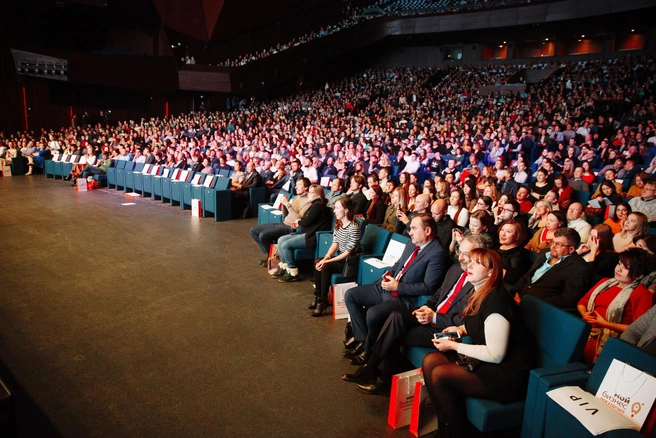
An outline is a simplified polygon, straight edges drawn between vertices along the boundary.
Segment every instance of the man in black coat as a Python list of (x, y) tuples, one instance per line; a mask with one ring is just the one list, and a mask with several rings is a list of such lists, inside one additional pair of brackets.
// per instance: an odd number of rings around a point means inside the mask
[(579, 300), (590, 288), (593, 284), (594, 274), (588, 263), (575, 252), (580, 242), (580, 236), (576, 230), (569, 228), (562, 228), (555, 231), (551, 247), (542, 251), (527, 273), (519, 280), (514, 288), (518, 291), (514, 299), (519, 303), (524, 295), (531, 295), (559, 308), (575, 308)]
[(250, 188), (262, 187), (262, 177), (257, 171), (253, 161), (249, 161), (246, 167), (247, 173), (245, 179), (241, 184), (237, 183), (233, 183), (234, 190), (232, 191), (233, 197), (233, 217), (239, 217), (240, 214), (242, 218), (248, 217), (250, 210), (250, 206), (248, 201)]
[[(451, 266), (447, 272), (444, 281), (431, 298), (422, 306), (413, 310), (399, 310), (392, 312), (386, 321), (371, 351), (368, 361), (353, 374), (342, 375), (343, 380), (356, 383), (363, 392), (374, 394), (388, 394), (392, 375), (402, 371), (404, 361), (400, 351), (400, 346), (413, 347), (433, 347), (432, 341), (434, 333), (442, 332), (446, 327), (462, 325), (462, 313), (474, 288), (467, 280), (466, 269), (470, 260), (469, 253), (475, 248), (486, 248), (487, 242), (481, 235), (471, 235), (464, 238), (460, 246), (458, 259), (459, 263)], [(352, 363), (358, 363), (356, 358)], [(376, 378), (380, 372), (380, 379)]]

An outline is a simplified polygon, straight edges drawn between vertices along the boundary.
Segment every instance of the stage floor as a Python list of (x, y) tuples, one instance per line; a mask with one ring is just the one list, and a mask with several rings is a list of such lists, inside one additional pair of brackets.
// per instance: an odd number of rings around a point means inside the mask
[(258, 264), (263, 255), (247, 233), (257, 219), (222, 222), (192, 217), (189, 211), (143, 199), (127, 200), (121, 192), (106, 189), (77, 193), (67, 182), (45, 179), (42, 175), (0, 178), (0, 219), (2, 234), (2, 278), (0, 282), (0, 356), (16, 393), (24, 393), (38, 406), (44, 418), (21, 411), (22, 403), (17, 406), (19, 429), (22, 435), (166, 437), (411, 437), (406, 428), (394, 431), (386, 423), (389, 398), (361, 394), (354, 385), (341, 381), (340, 374), (355, 370), (341, 356), (344, 321), (334, 321), (331, 317), (311, 318), (306, 307), (313, 295), (309, 272), (303, 272), (305, 281), (288, 284), (276, 283)]

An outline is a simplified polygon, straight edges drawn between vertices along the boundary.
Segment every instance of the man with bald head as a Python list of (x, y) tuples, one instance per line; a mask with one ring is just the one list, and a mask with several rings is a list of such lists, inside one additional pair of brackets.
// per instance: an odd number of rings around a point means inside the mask
[(400, 230), (397, 226), (397, 232), (401, 233), (406, 236), (408, 236), (409, 227), (413, 217), (425, 213), (429, 213), (429, 211), (431, 200), (430, 196), (425, 194), (419, 194), (416, 198), (414, 208), (412, 212), (405, 213), (399, 209), (397, 212), (397, 218), (402, 225), (403, 223), (403, 230)]
[(445, 199), (438, 199), (431, 204), (431, 214), (437, 225), (437, 231), (436, 236), (438, 240), (444, 248), (449, 248), (452, 238), (452, 230), (458, 226), (453, 219), (447, 214), (448, 205)]

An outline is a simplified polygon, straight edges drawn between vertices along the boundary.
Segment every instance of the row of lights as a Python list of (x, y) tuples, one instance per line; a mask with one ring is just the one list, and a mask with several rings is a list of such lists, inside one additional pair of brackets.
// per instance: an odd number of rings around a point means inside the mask
[(20, 62), (17, 68), (18, 73), (33, 74), (37, 74), (54, 75), (58, 74), (62, 76), (66, 74), (67, 70), (67, 66), (58, 64), (57, 65), (53, 64), (38, 64), (26, 62)]

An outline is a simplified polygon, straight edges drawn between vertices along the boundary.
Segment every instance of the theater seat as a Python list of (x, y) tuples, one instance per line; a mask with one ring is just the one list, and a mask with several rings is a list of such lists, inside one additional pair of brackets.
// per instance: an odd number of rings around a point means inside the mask
[[(536, 357), (536, 369), (559, 366), (579, 361), (591, 329), (590, 325), (581, 319), (532, 296), (524, 296), (519, 306), (520, 313), (529, 332), (533, 335)], [(505, 404), (490, 400), (468, 397), (466, 400), (467, 418), (481, 432), (490, 432), (516, 428), (521, 425), (524, 417), (525, 401)], [(435, 349), (415, 348), (404, 349), (405, 356), (417, 367), (421, 367), (424, 355)], [(530, 421), (541, 420), (532, 415)]]
[[(596, 394), (613, 360), (617, 359), (649, 374), (656, 375), (656, 358), (640, 349), (617, 338), (610, 337), (604, 347), (590, 373), (583, 371), (566, 373), (561, 375), (548, 376), (552, 378), (559, 378), (559, 386), (581, 386), (587, 393)], [(563, 437), (588, 437), (592, 436), (582, 424), (568, 412), (551, 399), (544, 392), (540, 395), (544, 401), (544, 412), (534, 408), (529, 412), (527, 408), (526, 415), (532, 415), (536, 417), (544, 416), (543, 427), (527, 429), (526, 433), (522, 430), (522, 438), (543, 437), (556, 438)], [(638, 431), (625, 429), (607, 432), (597, 436), (606, 437), (642, 437)], [(653, 429), (649, 436), (655, 436)], [(542, 408), (543, 404), (537, 407)]]

